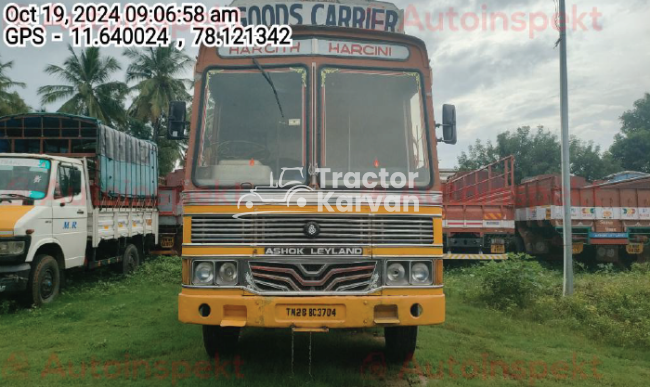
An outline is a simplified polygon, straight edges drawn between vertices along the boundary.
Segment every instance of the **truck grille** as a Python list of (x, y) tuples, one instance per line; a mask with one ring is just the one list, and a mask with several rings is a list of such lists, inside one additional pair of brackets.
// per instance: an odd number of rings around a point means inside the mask
[[(428, 245), (433, 244), (433, 222), (431, 216), (409, 215), (325, 215), (311, 216), (287, 214), (260, 214), (235, 220), (231, 215), (201, 215), (192, 217), (191, 243), (237, 244), (273, 244), (278, 245), (299, 243), (319, 245), (360, 244), (385, 244)], [(319, 228), (319, 234), (314, 237), (308, 237), (305, 232), (305, 225), (310, 222), (315, 222)]]
[(376, 284), (378, 276), (375, 272), (377, 262), (369, 261), (341, 262), (333, 263), (315, 263), (309, 260), (299, 262), (265, 262), (253, 261), (249, 262), (251, 277), (250, 281), (255, 288), (261, 291), (295, 291), (304, 292), (315, 291), (336, 292), (365, 291)]

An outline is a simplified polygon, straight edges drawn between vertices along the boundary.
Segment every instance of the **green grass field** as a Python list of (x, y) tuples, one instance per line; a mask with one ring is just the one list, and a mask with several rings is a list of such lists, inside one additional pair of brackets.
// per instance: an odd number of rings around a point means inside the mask
[[(527, 319), (514, 319), (503, 313), (465, 303), (452, 288), (448, 288), (447, 321), (443, 326), (421, 328), (415, 362), (385, 367), (382, 358), (383, 339), (381, 331), (339, 331), (311, 335), (311, 368), (309, 358), (310, 334), (295, 334), (293, 367), (291, 357), (291, 332), (287, 330), (244, 329), (238, 356), (210, 361), (203, 350), (200, 327), (181, 324), (177, 319), (177, 295), (180, 289), (180, 262), (173, 258), (150, 259), (135, 275), (122, 279), (107, 271), (70, 275), (67, 288), (54, 305), (40, 309), (20, 309), (12, 301), (0, 300), (0, 386), (73, 386), (100, 385), (251, 386), (414, 386), (418, 385), (475, 386), (556, 386), (643, 386), (650, 380), (650, 351), (643, 348), (621, 348), (584, 335), (578, 330), (539, 324)], [(457, 287), (460, 281), (450, 281)]]

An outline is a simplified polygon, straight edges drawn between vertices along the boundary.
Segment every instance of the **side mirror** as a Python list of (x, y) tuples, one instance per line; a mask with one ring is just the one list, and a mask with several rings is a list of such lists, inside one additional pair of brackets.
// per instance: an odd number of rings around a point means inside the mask
[(442, 129), (443, 133), (442, 142), (452, 145), (456, 144), (457, 140), (456, 117), (456, 111), (454, 105), (444, 104), (442, 110)]
[(171, 140), (181, 140), (186, 138), (185, 133), (186, 123), (186, 103), (182, 101), (171, 101), (169, 108), (169, 113), (167, 119), (167, 123), (168, 129), (167, 138)]

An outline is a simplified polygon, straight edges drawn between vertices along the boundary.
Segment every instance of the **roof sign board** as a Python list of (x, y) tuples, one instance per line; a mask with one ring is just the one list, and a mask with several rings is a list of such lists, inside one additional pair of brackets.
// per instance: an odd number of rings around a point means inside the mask
[(277, 24), (295, 26), (303, 25), (312, 26), (323, 26), (357, 28), (361, 29), (403, 33), (403, 11), (392, 4), (384, 2), (362, 1), (357, 0), (344, 4), (332, 2), (308, 1), (289, 1), (263, 2), (247, 0), (236, 0), (230, 5), (240, 9), (241, 25), (272, 25)]
[(406, 60), (409, 56), (409, 48), (403, 45), (381, 43), (318, 38), (311, 38), (309, 39), (294, 39), (291, 47), (277, 46), (253, 47), (219, 47), (218, 52), (220, 56), (225, 58), (238, 57), (265, 56), (279, 56), (318, 55), (361, 58), (395, 60)]

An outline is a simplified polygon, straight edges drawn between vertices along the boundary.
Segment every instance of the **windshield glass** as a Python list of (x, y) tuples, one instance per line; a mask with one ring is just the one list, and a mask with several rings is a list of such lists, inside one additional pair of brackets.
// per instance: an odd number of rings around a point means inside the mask
[[(306, 141), (305, 97), (306, 87), (306, 70), (302, 68), (264, 68), (271, 81), (267, 80), (259, 69), (236, 70), (210, 70), (206, 77), (197, 164), (194, 175), (195, 182), (201, 186), (213, 186), (232, 187), (247, 183), (253, 186), (281, 186), (292, 182), (307, 182), (305, 145)], [(276, 98), (271, 82), (278, 93)]]
[(46, 196), (49, 183), (49, 173), (51, 168), (51, 164), (49, 160), (25, 158), (0, 158), (0, 197), (7, 196), (23, 196), (35, 199), (41, 199)]
[[(429, 147), (423, 109), (420, 74), (415, 72), (396, 72), (326, 68), (321, 73), (322, 110), (321, 155), (321, 167), (331, 170), (320, 177), (321, 185), (336, 188), (347, 187), (343, 179), (346, 173), (355, 173), (362, 178), (369, 176), (368, 181), (377, 182), (383, 180), (377, 175), (384, 173), (386, 184), (378, 184), (376, 188), (420, 188), (429, 186), (431, 182)], [(408, 180), (406, 186), (400, 176), (405, 176)]]

